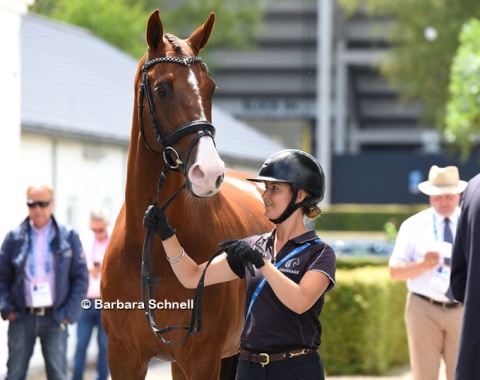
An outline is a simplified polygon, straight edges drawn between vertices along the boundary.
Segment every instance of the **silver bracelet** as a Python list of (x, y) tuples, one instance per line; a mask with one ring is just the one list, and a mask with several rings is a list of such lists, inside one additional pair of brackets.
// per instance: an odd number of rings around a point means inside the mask
[(173, 264), (176, 263), (177, 263), (182, 260), (185, 253), (184, 250), (184, 249), (182, 246), (180, 253), (173, 257), (169, 257), (167, 254), (166, 257), (167, 261), (168, 261)]

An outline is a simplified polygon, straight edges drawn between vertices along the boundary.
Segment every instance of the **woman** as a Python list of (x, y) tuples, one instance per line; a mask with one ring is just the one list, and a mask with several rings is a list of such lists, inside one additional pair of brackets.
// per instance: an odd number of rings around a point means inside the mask
[[(323, 198), (325, 189), (324, 173), (318, 161), (310, 155), (299, 150), (289, 149), (275, 153), (266, 160), (257, 177), (248, 180), (265, 183), (265, 191), (262, 196), (265, 204), (265, 214), (276, 226), (271, 232), (258, 236), (252, 236), (243, 240), (230, 240), (220, 244), (226, 254), (214, 259), (206, 272), (205, 286), (240, 278), (245, 278), (247, 290), (247, 311), (241, 339), (237, 379), (324, 379), (323, 365), (317, 350), (321, 342), (321, 325), (318, 319), (324, 303), (324, 293), (334, 287), (336, 262), (334, 251), (305, 226), (304, 216), (315, 219), (321, 212), (317, 205)], [(144, 225), (154, 230), (160, 237), (172, 268), (181, 283), (188, 288), (196, 288), (206, 264), (197, 265), (184, 251), (177, 239), (164, 213), (157, 206), (151, 206), (145, 214)]]

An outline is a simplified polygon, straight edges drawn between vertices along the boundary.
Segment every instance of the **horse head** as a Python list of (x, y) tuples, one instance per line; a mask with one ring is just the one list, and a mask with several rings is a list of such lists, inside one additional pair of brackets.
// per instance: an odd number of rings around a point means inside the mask
[[(173, 170), (182, 170), (186, 180), (186, 186), (192, 196), (199, 197), (208, 197), (218, 192), (224, 176), (224, 163), (220, 158), (214, 144), (215, 129), (211, 121), (212, 100), (216, 85), (198, 54), (208, 41), (215, 22), (215, 16), (212, 12), (208, 19), (185, 40), (180, 39), (172, 34), (165, 34), (158, 9), (149, 16), (146, 35), (148, 50), (140, 65), (136, 80), (138, 98), (140, 131), (145, 147), (162, 155), (166, 166)], [(153, 148), (156, 144), (160, 145), (160, 150)]]

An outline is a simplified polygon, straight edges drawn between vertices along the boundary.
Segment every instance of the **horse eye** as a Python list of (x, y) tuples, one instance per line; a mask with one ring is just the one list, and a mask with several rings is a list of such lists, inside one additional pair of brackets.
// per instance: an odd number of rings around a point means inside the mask
[(159, 85), (154, 88), (155, 94), (156, 94), (158, 98), (162, 99), (165, 98), (166, 94), (166, 90), (164, 86), (163, 85)]

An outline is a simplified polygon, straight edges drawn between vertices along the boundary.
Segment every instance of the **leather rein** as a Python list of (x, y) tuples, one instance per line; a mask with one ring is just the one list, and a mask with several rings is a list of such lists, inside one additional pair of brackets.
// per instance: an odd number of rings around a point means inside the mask
[[(138, 107), (140, 131), (144, 145), (152, 152), (162, 154), (165, 163), (164, 168), (158, 179), (156, 195), (152, 204), (157, 204), (159, 194), (169, 170), (178, 170), (180, 165), (184, 165), (184, 174), (186, 181), (181, 187), (174, 192), (160, 209), (164, 210), (187, 184), (188, 179), (187, 164), (193, 149), (200, 139), (205, 136), (210, 136), (214, 142), (215, 130), (213, 124), (206, 120), (194, 120), (180, 126), (169, 133), (165, 132), (160, 123), (157, 116), (148, 78), (148, 71), (150, 67), (162, 62), (176, 63), (187, 67), (194, 63), (202, 63), (202, 59), (197, 56), (186, 59), (182, 59), (175, 57), (161, 57), (148, 61), (148, 53), (142, 69), (143, 76), (140, 90)], [(151, 229), (147, 229), (143, 243), (141, 276), (143, 304), (145, 308), (145, 315), (155, 336), (165, 344), (179, 344), (186, 340), (191, 334), (195, 334), (201, 330), (202, 326), (201, 308), (205, 274), (207, 268), (211, 262), (223, 249), (216, 251), (209, 260), (203, 272), (196, 290), (191, 315), (189, 326), (168, 326), (161, 329), (156, 325), (155, 308), (150, 305), (151, 300), (155, 301), (154, 292), (154, 285), (162, 280), (154, 275), (154, 233)], [(143, 117), (144, 97), (147, 101), (148, 109), (154, 135), (162, 151), (155, 150), (149, 144), (145, 136)], [(186, 160), (182, 161), (179, 154), (171, 145), (185, 136), (197, 132), (189, 147)], [(179, 329), (186, 330), (185, 336), (181, 339), (173, 341), (165, 339), (162, 335)]]

